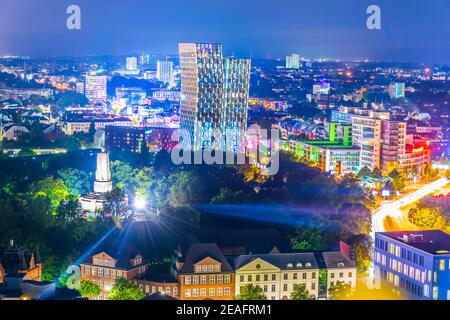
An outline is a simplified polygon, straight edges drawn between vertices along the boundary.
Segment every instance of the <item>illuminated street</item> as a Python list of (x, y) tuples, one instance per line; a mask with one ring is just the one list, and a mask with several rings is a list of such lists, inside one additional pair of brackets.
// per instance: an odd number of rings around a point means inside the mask
[(415, 202), (428, 195), (443, 188), (447, 184), (450, 182), (445, 178), (441, 178), (428, 184), (417, 190), (409, 194), (408, 194), (397, 200), (386, 202), (376, 211), (374, 213), (372, 219), (372, 231), (371, 236), (374, 237), (374, 232), (382, 232), (386, 231), (384, 227), (384, 221), (387, 216), (390, 216), (396, 220), (402, 218), (403, 213), (400, 209), (403, 207)]

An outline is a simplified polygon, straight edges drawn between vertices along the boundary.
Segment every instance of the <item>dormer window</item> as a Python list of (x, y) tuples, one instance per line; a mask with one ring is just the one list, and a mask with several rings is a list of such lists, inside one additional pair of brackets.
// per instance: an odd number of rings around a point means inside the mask
[(292, 263), (288, 263), (287, 266), (287, 268), (293, 268), (293, 264)]
[(338, 265), (338, 267), (345, 267), (345, 264), (342, 262), (340, 262), (336, 265)]
[(311, 267), (311, 263), (310, 262), (306, 262), (308, 263), (305, 263), (306, 268), (307, 267)]
[(299, 262), (299, 263), (296, 264), (297, 269), (298, 268), (302, 268), (303, 266), (303, 264)]
[(195, 272), (196, 271), (197, 272), (201, 272), (201, 267), (202, 266), (198, 265), (197, 264)]

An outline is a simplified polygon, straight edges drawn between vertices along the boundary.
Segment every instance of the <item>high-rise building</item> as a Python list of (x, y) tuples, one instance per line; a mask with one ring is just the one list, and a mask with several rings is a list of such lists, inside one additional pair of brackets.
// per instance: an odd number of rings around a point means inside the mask
[(157, 61), (157, 67), (156, 78), (160, 81), (164, 83), (168, 83), (170, 87), (174, 85), (174, 79), (173, 62), (171, 61)]
[(425, 145), (417, 145), (413, 142), (408, 144), (407, 127), (406, 122), (392, 120), (389, 112), (381, 112), (351, 107), (341, 107), (340, 110), (333, 110), (331, 120), (333, 122), (348, 123), (352, 125), (353, 140), (353, 144), (361, 147), (361, 157), (360, 162), (361, 168), (365, 166), (371, 169), (377, 168), (381, 170), (383, 174), (387, 174), (396, 169), (406, 174), (420, 175), (425, 169), (430, 160), (429, 153), (429, 148)]
[(291, 69), (299, 69), (300, 67), (300, 56), (297, 54), (293, 54), (286, 56), (286, 68)]
[(105, 76), (92, 76), (88, 75), (87, 77), (86, 75), (85, 88), (85, 94), (88, 99), (92, 102), (106, 102), (107, 98), (107, 77)]
[(388, 90), (389, 96), (393, 99), (404, 98), (405, 96), (405, 83), (402, 83), (396, 82), (389, 85)]
[(138, 62), (137, 57), (127, 57), (126, 60), (126, 70), (129, 71), (136, 71), (138, 68)]
[(181, 115), (180, 122), (181, 128), (187, 130), (191, 136), (191, 144), (194, 150), (198, 150), (211, 144), (213, 133), (220, 133), (220, 137), (214, 137), (220, 141), (214, 141), (215, 145), (227, 151), (232, 151), (236, 153), (243, 151), (245, 132), (247, 125), (247, 112), (249, 91), (250, 63), (249, 59), (223, 58), (221, 44), (205, 44), (185, 43), (179, 45), (182, 84), (181, 103)]

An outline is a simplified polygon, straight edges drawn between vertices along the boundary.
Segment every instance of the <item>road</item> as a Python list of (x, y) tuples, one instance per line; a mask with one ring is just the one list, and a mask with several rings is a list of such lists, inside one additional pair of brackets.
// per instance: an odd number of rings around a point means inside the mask
[(384, 221), (387, 216), (390, 216), (395, 219), (399, 219), (403, 218), (400, 208), (415, 202), (428, 195), (440, 189), (450, 182), (447, 178), (441, 178), (437, 180), (428, 184), (413, 192), (406, 195), (399, 199), (392, 201), (386, 202), (377, 210), (373, 213), (372, 220), (372, 233), (371, 235), (374, 239), (374, 232), (385, 232)]

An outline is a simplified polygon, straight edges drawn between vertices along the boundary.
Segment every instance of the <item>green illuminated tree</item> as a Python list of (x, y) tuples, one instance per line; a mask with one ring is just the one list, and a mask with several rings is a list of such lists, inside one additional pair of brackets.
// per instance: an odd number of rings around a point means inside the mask
[(261, 287), (257, 286), (255, 286), (252, 284), (248, 284), (244, 286), (243, 286), (239, 293), (235, 298), (235, 300), (267, 300), (267, 298), (263, 291)]
[(114, 185), (122, 189), (127, 189), (133, 185), (136, 173), (136, 171), (127, 163), (117, 160), (111, 162), (111, 174), (113, 181)]
[(143, 292), (138, 288), (140, 287), (125, 279), (121, 278), (117, 279), (113, 287), (108, 295), (108, 300), (142, 300), (145, 296)]
[(86, 194), (89, 190), (89, 177), (87, 173), (81, 170), (73, 168), (63, 169), (57, 171), (58, 175), (62, 180), (71, 193), (75, 195)]
[(61, 179), (56, 179), (52, 177), (47, 177), (43, 179), (34, 182), (30, 185), (29, 190), (34, 197), (44, 197), (50, 200), (51, 206), (51, 214), (57, 214), (57, 209), (63, 200), (67, 200), (70, 194), (68, 189)]
[(329, 287), (328, 291), (330, 300), (344, 300), (350, 298), (352, 295), (352, 289), (351, 285), (345, 283), (340, 281), (337, 281), (337, 282)]
[(312, 296), (306, 288), (306, 285), (299, 284), (295, 284), (294, 287), (293, 291), (291, 292), (290, 299), (293, 300), (315, 300), (315, 298), (313, 294)]
[(80, 283), (80, 294), (84, 297), (95, 297), (99, 295), (101, 291), (100, 286), (96, 284), (91, 281), (87, 280), (82, 280)]

